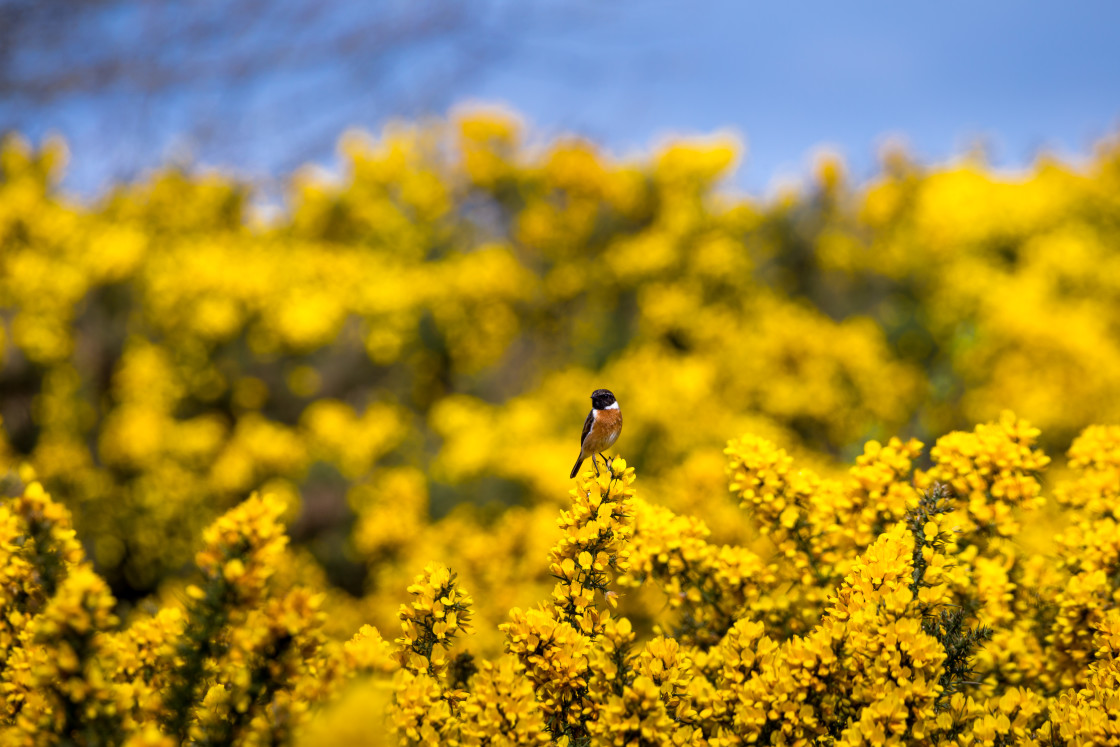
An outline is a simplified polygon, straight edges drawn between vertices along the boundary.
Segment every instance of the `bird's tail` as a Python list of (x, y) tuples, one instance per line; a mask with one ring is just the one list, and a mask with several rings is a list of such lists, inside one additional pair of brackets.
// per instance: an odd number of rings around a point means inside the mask
[(585, 458), (582, 454), (577, 460), (570, 474), (570, 478), (575, 478), (578, 473), (580, 468)]

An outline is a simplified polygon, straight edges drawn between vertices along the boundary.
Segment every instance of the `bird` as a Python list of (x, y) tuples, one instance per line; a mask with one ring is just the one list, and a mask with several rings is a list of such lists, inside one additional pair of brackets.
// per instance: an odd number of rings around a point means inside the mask
[[(603, 456), (603, 452), (615, 443), (621, 431), (623, 419), (619, 405), (613, 393), (606, 389), (597, 389), (591, 394), (592, 408), (585, 421), (580, 439), (581, 449), (579, 456), (571, 472), (570, 478), (575, 478), (582, 464), (588, 457), (592, 458), (597, 477), (600, 472), (594, 455)], [(607, 464), (606, 456), (603, 463)]]

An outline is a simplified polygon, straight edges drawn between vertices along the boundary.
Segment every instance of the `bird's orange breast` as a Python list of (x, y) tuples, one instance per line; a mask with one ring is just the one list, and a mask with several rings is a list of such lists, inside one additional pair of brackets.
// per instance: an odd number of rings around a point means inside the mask
[(584, 444), (585, 453), (598, 452), (610, 447), (617, 439), (621, 429), (622, 421), (621, 411), (617, 409), (607, 409), (605, 410), (596, 410), (594, 414), (594, 422)]

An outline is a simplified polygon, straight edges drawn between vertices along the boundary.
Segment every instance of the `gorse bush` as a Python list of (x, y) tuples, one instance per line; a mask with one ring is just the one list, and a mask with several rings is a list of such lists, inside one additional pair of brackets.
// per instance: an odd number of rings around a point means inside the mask
[[(911, 472), (917, 442), (870, 443), (843, 480), (794, 469), (787, 452), (756, 436), (733, 440), (726, 449), (731, 494), (752, 517), (768, 549), (709, 544), (706, 527), (637, 497), (634, 470), (619, 457), (598, 477), (585, 469), (558, 520), (560, 535), (542, 563), (556, 580), (550, 598), (527, 608), (514, 607), (499, 627), (503, 650), (483, 660), (471, 653), (473, 600), (452, 570), (430, 563), (410, 585), (393, 642), (368, 625), (341, 646), (323, 635), (322, 595), (291, 581), (281, 502), (253, 495), (204, 531), (195, 583), (179, 599), (121, 622), (112, 615), (113, 597), (86, 560), (64, 510), (33, 481), (0, 505), (4, 666), (0, 676), (2, 732), (5, 744), (268, 744), (335, 739), (368, 744), (778, 744), (1106, 744), (1120, 740), (1120, 533), (1115, 495), (1120, 483), (1120, 428), (1090, 427), (1071, 448), (1072, 473), (1055, 491), (1054, 512), (1045, 517), (1038, 474), (1048, 460), (1034, 445), (1039, 431), (1007, 412), (999, 421), (939, 439), (930, 469)], [(661, 595), (652, 632), (642, 637), (619, 607), (619, 596), (643, 585)], [(1023, 523), (1061, 521), (1047, 556), (1019, 545)]]
[[(1119, 148), (1107, 142), (1079, 169), (1044, 158), (1019, 176), (999, 175), (975, 158), (932, 170), (890, 151), (875, 179), (852, 185), (837, 159), (822, 158), (807, 184), (762, 203), (725, 187), (739, 147), (727, 138), (675, 142), (632, 162), (611, 158), (583, 140), (533, 144), (513, 116), (474, 111), (447, 122), (342, 138), (340, 178), (297, 173), (282, 205), (262, 218), (249, 187), (227, 178), (167, 170), (79, 206), (57, 189), (65, 148), (6, 139), (0, 149), (0, 482), (2, 489), (1, 741), (20, 743), (444, 743), (881, 742), (1103, 741), (1116, 712), (1118, 439), (1120, 416)], [(609, 385), (626, 414), (622, 461), (599, 479), (566, 480), (591, 390)]]

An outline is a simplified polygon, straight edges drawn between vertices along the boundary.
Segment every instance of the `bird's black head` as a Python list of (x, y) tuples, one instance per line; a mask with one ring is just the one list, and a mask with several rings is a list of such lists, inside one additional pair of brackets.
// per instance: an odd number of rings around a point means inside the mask
[(615, 397), (611, 391), (606, 389), (597, 389), (592, 393), (591, 398), (594, 409), (600, 410), (608, 408), (616, 403)]

